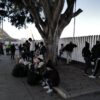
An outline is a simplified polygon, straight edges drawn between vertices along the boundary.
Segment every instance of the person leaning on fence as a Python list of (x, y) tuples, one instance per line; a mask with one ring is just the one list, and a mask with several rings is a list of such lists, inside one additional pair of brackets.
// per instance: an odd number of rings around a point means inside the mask
[(88, 69), (91, 68), (91, 53), (89, 49), (89, 43), (87, 42), (85, 42), (85, 46), (82, 50), (82, 55), (84, 58), (86, 65), (85, 69), (84, 70), (85, 74), (88, 74)]
[(72, 53), (74, 48), (78, 46), (77, 45), (71, 42), (70, 43), (66, 45), (63, 49), (63, 51), (66, 51), (66, 56), (67, 64), (69, 64), (71, 62), (72, 58)]
[(96, 78), (97, 75), (100, 70), (100, 41), (96, 41), (96, 45), (94, 45), (91, 51), (92, 55), (92, 61), (94, 61), (94, 67), (92, 75), (89, 76), (89, 78)]

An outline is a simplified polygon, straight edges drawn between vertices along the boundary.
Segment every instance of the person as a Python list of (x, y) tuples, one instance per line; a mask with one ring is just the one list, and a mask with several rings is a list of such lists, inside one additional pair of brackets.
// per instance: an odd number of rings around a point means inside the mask
[(35, 41), (32, 40), (32, 38), (29, 38), (30, 48), (30, 54), (31, 62), (33, 62), (34, 53), (35, 49)]
[(93, 72), (90, 76), (89, 74), (89, 78), (96, 78), (99, 71), (100, 71), (100, 66), (99, 68), (100, 64), (100, 41), (96, 41), (96, 43), (93, 47), (91, 51), (92, 55), (92, 59), (94, 62), (94, 67)]
[(67, 51), (66, 52), (67, 57), (66, 55), (67, 64), (69, 64), (71, 62), (73, 49), (76, 47), (77, 47), (77, 45), (71, 42), (70, 43), (66, 45), (63, 49), (63, 51)]
[(43, 64), (44, 66), (44, 60), (43, 55), (40, 54), (40, 55), (33, 59), (34, 68), (37, 69), (38, 69), (42, 67)]
[(16, 49), (14, 44), (12, 44), (10, 48), (11, 54), (11, 59), (15, 60), (14, 59), (15, 57), (15, 51)]
[(3, 44), (4, 43), (0, 43), (0, 54), (4, 55)]
[(28, 69), (28, 67), (31, 63), (25, 60), (25, 58), (24, 54), (21, 54), (21, 55), (18, 59), (12, 71), (12, 75), (15, 77), (26, 77), (28, 72), (29, 67)]
[(6, 45), (6, 55), (10, 55), (11, 51), (10, 53), (11, 44), (9, 43), (10, 44)]
[(96, 41), (96, 43), (91, 50), (91, 57), (92, 55), (91, 59), (95, 62), (96, 61), (99, 56), (100, 58), (100, 41)]
[(40, 54), (42, 54), (44, 58), (45, 61), (46, 58), (46, 48), (43, 42), (40, 42)]
[(25, 45), (25, 49), (26, 47), (25, 51), (26, 55), (26, 59), (29, 60), (30, 47), (30, 44), (28, 40), (26, 40)]
[(84, 70), (85, 74), (88, 74), (88, 69), (91, 68), (91, 53), (89, 49), (89, 43), (87, 42), (85, 42), (85, 46), (82, 50), (82, 55), (84, 58), (86, 65), (85, 69)]
[(27, 80), (28, 84), (31, 85), (35, 85), (39, 84), (42, 79), (42, 73), (44, 69), (45, 65), (43, 55), (40, 55), (36, 57), (33, 59), (33, 62), (29, 69)]
[(23, 50), (22, 44), (21, 44), (18, 46), (19, 50), (19, 55), (23, 54), (22, 53), (22, 49)]
[(44, 87), (42, 88), (47, 89), (47, 93), (52, 93), (53, 91), (53, 87), (58, 86), (60, 82), (60, 79), (58, 71), (54, 68), (52, 63), (51, 60), (49, 60), (46, 65), (46, 70), (43, 75), (43, 83), (45, 83), (41, 85)]
[(64, 46), (65, 45), (61, 44), (61, 47), (59, 51), (59, 55), (60, 59), (63, 53), (63, 50)]

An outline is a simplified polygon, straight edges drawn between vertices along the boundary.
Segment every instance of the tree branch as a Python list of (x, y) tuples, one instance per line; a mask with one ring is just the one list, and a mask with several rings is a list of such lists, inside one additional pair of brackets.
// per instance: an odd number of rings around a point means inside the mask
[(58, 22), (61, 15), (61, 11), (62, 11), (64, 3), (64, 0), (58, 0), (58, 2), (54, 10), (53, 15), (53, 20), (51, 24), (51, 28), (53, 29), (57, 27), (56, 26)]
[(73, 13), (72, 17), (76, 17), (77, 16), (84, 11), (80, 9), (79, 9), (74, 13)]
[(45, 33), (44, 33), (39, 24), (35, 23), (35, 25), (41, 35), (44, 40), (46, 37)]
[(22, 0), (23, 3), (25, 7), (27, 7), (27, 3), (26, 0)]
[(63, 30), (70, 22), (73, 17), (75, 17), (83, 11), (80, 9), (78, 9), (74, 14), (73, 12), (74, 8), (73, 10), (74, 6), (74, 2), (75, 4), (76, 0), (66, 0), (68, 6), (64, 14), (62, 14), (59, 21), (59, 26), (58, 24), (59, 29), (62, 29)]
[(75, 0), (66, 0), (66, 2), (68, 6), (64, 14), (62, 15), (67, 16), (73, 13), (74, 3), (77, 1)]
[(42, 6), (45, 14), (46, 19), (48, 20), (48, 24), (50, 24), (52, 18), (51, 15), (52, 15), (49, 2), (48, 0), (40, 0)]

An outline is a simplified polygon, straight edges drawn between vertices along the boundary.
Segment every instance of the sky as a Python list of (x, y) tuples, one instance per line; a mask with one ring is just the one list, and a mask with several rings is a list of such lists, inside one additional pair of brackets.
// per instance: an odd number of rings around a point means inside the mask
[[(66, 26), (66, 27), (63, 31), (61, 37), (61, 38), (72, 37), (73, 37), (73, 33), (75, 33), (74, 37), (75, 36), (82, 36), (95, 35), (99, 35), (100, 33), (100, 0), (77, 0), (76, 5), (76, 11), (79, 7), (80, 8), (84, 11), (82, 13), (75, 18), (75, 32), (73, 32), (74, 24), (74, 19), (72, 19), (72, 20), (68, 26)], [(5, 21), (3, 25), (3, 28), (11, 37), (19, 39), (26, 38), (27, 40), (30, 36), (31, 37), (35, 39), (41, 39), (41, 35), (40, 37), (38, 30), (35, 28), (34, 24), (32, 24), (28, 25), (28, 28), (26, 29), (23, 28), (19, 30), (14, 26), (10, 26), (12, 25), (6, 21)]]

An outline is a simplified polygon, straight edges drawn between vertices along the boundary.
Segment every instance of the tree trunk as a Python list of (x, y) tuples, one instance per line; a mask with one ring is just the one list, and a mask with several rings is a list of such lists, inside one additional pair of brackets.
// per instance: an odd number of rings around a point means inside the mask
[(53, 64), (56, 64), (57, 60), (58, 50), (58, 46), (59, 38), (61, 37), (55, 36), (53, 38), (52, 36), (52, 40), (50, 36), (49, 38), (46, 42), (45, 40), (47, 50), (47, 54), (46, 57), (47, 57), (46, 61), (51, 60)]

